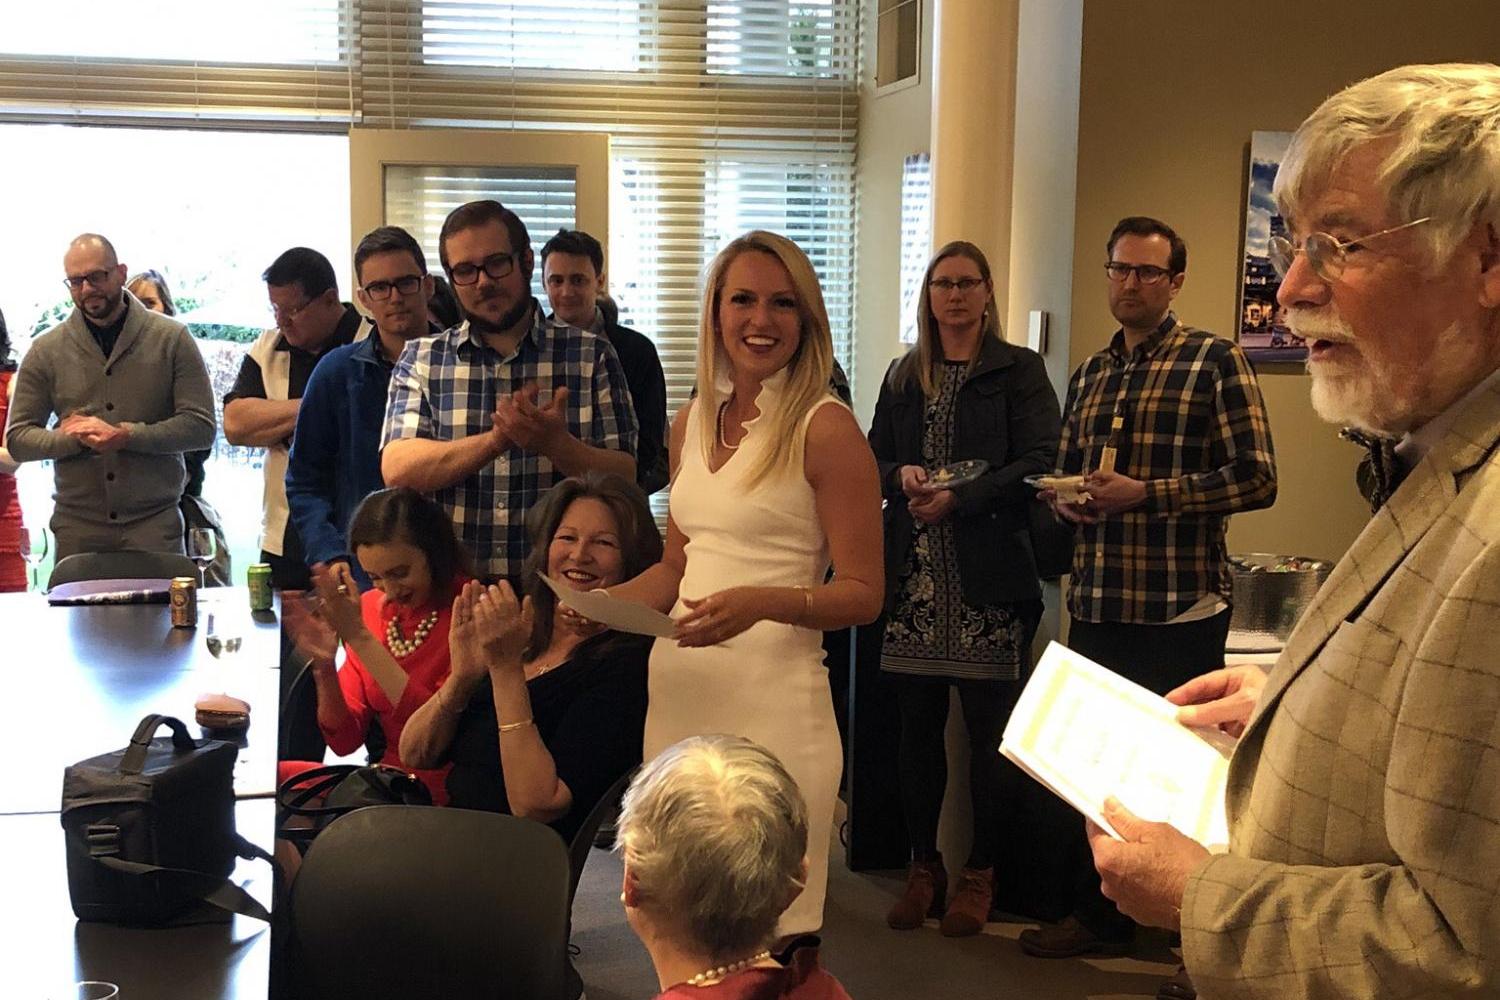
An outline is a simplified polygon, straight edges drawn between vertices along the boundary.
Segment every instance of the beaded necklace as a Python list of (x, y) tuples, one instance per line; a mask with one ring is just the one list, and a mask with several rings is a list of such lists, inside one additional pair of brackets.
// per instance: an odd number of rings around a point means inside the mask
[(386, 643), (392, 654), (398, 658), (404, 658), (420, 647), (439, 620), (439, 611), (433, 610), (418, 623), (410, 640), (405, 639), (397, 617), (393, 616), (388, 622), (386, 628)]
[(757, 954), (733, 963), (702, 971), (686, 980), (686, 984), (692, 986), (705, 986), (722, 980), (733, 973), (749, 968), (770, 958), (772, 954), (768, 949)]

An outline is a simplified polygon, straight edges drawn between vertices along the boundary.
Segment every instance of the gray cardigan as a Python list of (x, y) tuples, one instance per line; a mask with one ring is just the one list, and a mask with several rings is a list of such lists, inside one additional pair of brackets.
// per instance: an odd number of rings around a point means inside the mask
[[(216, 437), (212, 391), (202, 355), (183, 324), (152, 312), (128, 293), (127, 319), (108, 360), (75, 308), (66, 320), (35, 340), (21, 362), (10, 412), (7, 445), (16, 462), (54, 459), (56, 514), (79, 523), (125, 525), (177, 506), (185, 484), (184, 451), (210, 447)], [(128, 426), (131, 435), (124, 449), (99, 455), (52, 425), (74, 411), (96, 416), (111, 424)]]

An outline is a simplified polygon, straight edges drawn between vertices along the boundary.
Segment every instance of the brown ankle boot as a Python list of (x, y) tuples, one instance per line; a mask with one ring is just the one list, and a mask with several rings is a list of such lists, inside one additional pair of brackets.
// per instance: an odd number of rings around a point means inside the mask
[(939, 929), (944, 936), (953, 937), (969, 936), (979, 933), (988, 918), (993, 893), (993, 868), (975, 869), (964, 867), (959, 877), (957, 891), (950, 902)]
[(887, 923), (892, 929), (907, 930), (920, 927), (928, 916), (938, 917), (943, 913), (947, 884), (946, 872), (940, 858), (929, 862), (911, 862), (904, 892), (888, 912)]

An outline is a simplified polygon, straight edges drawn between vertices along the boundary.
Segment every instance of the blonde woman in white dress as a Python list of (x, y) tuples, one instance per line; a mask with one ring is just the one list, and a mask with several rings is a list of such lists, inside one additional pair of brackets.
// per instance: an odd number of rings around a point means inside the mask
[[(821, 928), (830, 833), (842, 759), (820, 633), (873, 621), (882, 609), (883, 579), (880, 493), (875, 459), (853, 415), (828, 389), (833, 360), (832, 341), (820, 286), (806, 255), (786, 237), (757, 230), (737, 239), (717, 255), (706, 276), (698, 350), (697, 397), (675, 416), (671, 434), (672, 485), (666, 550), (662, 562), (627, 583), (609, 589), (611, 594), (659, 608), (679, 622), (675, 638), (657, 640), (651, 655), (644, 759), (688, 736), (721, 733), (743, 736), (773, 751), (796, 781), (809, 807), (809, 882), (776, 927), (783, 939)], [(825, 582), (831, 560), (836, 576)]]

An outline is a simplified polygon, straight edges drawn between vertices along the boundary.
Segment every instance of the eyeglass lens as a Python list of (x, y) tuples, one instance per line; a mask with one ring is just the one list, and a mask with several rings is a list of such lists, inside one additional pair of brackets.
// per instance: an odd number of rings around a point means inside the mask
[(481, 270), (492, 279), (498, 280), (507, 276), (513, 271), (515, 254), (509, 253), (491, 255), (479, 265), (465, 263), (455, 264), (451, 270), (451, 278), (455, 284), (468, 285), (476, 283)]

